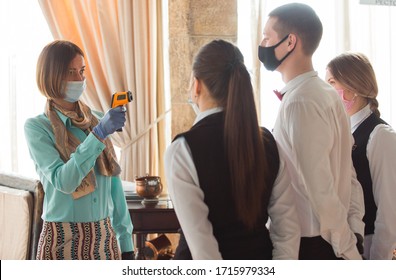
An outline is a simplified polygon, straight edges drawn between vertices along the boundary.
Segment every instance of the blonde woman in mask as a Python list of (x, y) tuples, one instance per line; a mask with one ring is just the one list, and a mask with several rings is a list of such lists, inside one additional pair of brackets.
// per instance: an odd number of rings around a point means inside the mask
[(394, 201), (396, 194), (396, 173), (394, 169), (394, 160), (396, 156), (396, 133), (385, 121), (381, 119), (377, 100), (378, 88), (375, 73), (371, 64), (366, 56), (360, 53), (346, 52), (332, 59), (327, 66), (326, 81), (337, 90), (344, 103), (346, 110), (350, 117), (352, 131), (355, 141), (352, 152), (353, 162), (357, 173), (357, 177), (363, 188), (365, 204), (365, 215), (363, 219), (365, 223), (364, 255), (366, 259), (381, 259), (388, 260), (392, 259), (393, 251), (396, 247), (396, 205)]
[(108, 137), (125, 124), (125, 112), (121, 106), (108, 111), (102, 118), (98, 119), (87, 105), (79, 100), (86, 87), (84, 54), (78, 46), (68, 41), (57, 40), (44, 47), (38, 59), (36, 78), (39, 90), (47, 99), (44, 113), (26, 121), (25, 126), (25, 135), (29, 150), (45, 192), (42, 218), (44, 222), (38, 245), (37, 259), (133, 259), (132, 226), (119, 175), (120, 169), (112, 144)]

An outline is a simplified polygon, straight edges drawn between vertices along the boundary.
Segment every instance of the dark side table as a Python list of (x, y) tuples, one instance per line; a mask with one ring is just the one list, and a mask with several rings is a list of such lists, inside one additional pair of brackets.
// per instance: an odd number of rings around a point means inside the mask
[(145, 259), (144, 251), (147, 234), (152, 233), (177, 233), (180, 228), (179, 223), (173, 208), (171, 200), (167, 197), (160, 197), (157, 204), (151, 204), (145, 205), (141, 203), (141, 200), (126, 200), (133, 225), (133, 232), (136, 236), (136, 259), (143, 260)]

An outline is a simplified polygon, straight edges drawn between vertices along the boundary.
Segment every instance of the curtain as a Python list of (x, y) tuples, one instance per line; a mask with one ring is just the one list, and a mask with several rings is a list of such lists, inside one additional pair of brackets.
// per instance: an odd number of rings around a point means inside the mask
[(118, 91), (132, 91), (134, 100), (127, 105), (127, 122), (122, 132), (113, 134), (111, 138), (115, 146), (120, 148), (120, 164), (122, 169), (121, 178), (128, 181), (133, 181), (136, 176), (141, 176), (147, 174), (163, 176), (163, 170), (160, 164), (165, 147), (165, 126), (164, 122), (165, 106), (162, 27), (162, 11), (161, 0), (149, 0), (145, 1), (135, 0), (69, 0), (65, 1), (47, 0), (38, 0), (55, 39), (63, 39), (72, 41), (82, 48), (85, 54), (87, 86), (87, 90), (81, 99), (92, 108), (99, 111), (106, 112), (110, 107), (111, 95)]
[(383, 119), (395, 128), (396, 126), (396, 98), (393, 97), (396, 91), (396, 79), (394, 78), (396, 74), (396, 56), (394, 53), (396, 45), (396, 35), (394, 28), (396, 25), (396, 7), (391, 5), (390, 1), (378, 1), (377, 5), (363, 5), (353, 1), (346, 1), (350, 12), (348, 18), (346, 19), (350, 29), (349, 49), (355, 51), (359, 51), (367, 55), (371, 62), (375, 71), (379, 90), (378, 94), (379, 110)]
[(262, 33), (264, 26), (263, 18), (265, 17), (265, 12), (266, 2), (259, 0), (252, 0), (248, 1), (244, 0), (237, 0), (238, 10), (238, 46), (241, 50), (243, 52), (245, 63), (251, 75), (251, 79), (255, 97), (257, 111), (260, 117), (261, 113), (260, 76), (260, 70), (261, 64), (259, 60), (257, 59), (258, 47), (262, 38)]
[(278, 2), (273, 1), (251, 0), (247, 1), (243, 0), (237, 0), (238, 6), (238, 46), (241, 50), (245, 59), (245, 64), (251, 75), (251, 79), (255, 95), (256, 106), (259, 117), (262, 121), (262, 125), (271, 128), (268, 124), (275, 120), (277, 108), (279, 102), (271, 90), (280, 89), (281, 82), (279, 80), (279, 74), (274, 72), (269, 72), (264, 69), (258, 58), (258, 47), (263, 38), (263, 31), (268, 14)]

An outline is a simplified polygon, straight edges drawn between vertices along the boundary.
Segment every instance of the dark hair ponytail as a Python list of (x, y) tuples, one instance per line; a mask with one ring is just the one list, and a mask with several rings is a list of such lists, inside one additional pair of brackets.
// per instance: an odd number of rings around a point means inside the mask
[(231, 43), (221, 40), (215, 40), (203, 47), (196, 57), (193, 67), (193, 73), (196, 78), (201, 80), (207, 87), (212, 97), (224, 108), (225, 114), (224, 133), (225, 149), (230, 170), (232, 191), (238, 217), (247, 227), (252, 228), (257, 222), (262, 213), (262, 199), (268, 188), (265, 181), (268, 171), (263, 142), (258, 120), (250, 76), (244, 64), (242, 55), (238, 48)]

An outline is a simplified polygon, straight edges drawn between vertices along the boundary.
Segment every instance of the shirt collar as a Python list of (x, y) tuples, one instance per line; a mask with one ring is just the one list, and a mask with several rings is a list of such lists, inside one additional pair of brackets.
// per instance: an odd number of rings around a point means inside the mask
[(56, 112), (58, 115), (60, 119), (63, 123), (65, 126), (69, 126), (71, 125), (71, 121), (70, 118), (60, 112), (61, 111), (56, 110)]
[(212, 108), (199, 113), (196, 118), (193, 124), (194, 125), (199, 122), (199, 121), (212, 114), (217, 113), (223, 111), (223, 108), (221, 107), (214, 107), (216, 108)]
[(296, 87), (303, 82), (308, 79), (312, 77), (318, 76), (318, 75), (317, 71), (311, 71), (304, 73), (297, 76), (288, 82), (285, 86), (285, 87), (280, 90), (282, 96), (288, 91)]
[(351, 132), (353, 133), (357, 128), (365, 119), (371, 115), (370, 105), (368, 103), (366, 106), (359, 111), (354, 114), (350, 117), (351, 123)]

